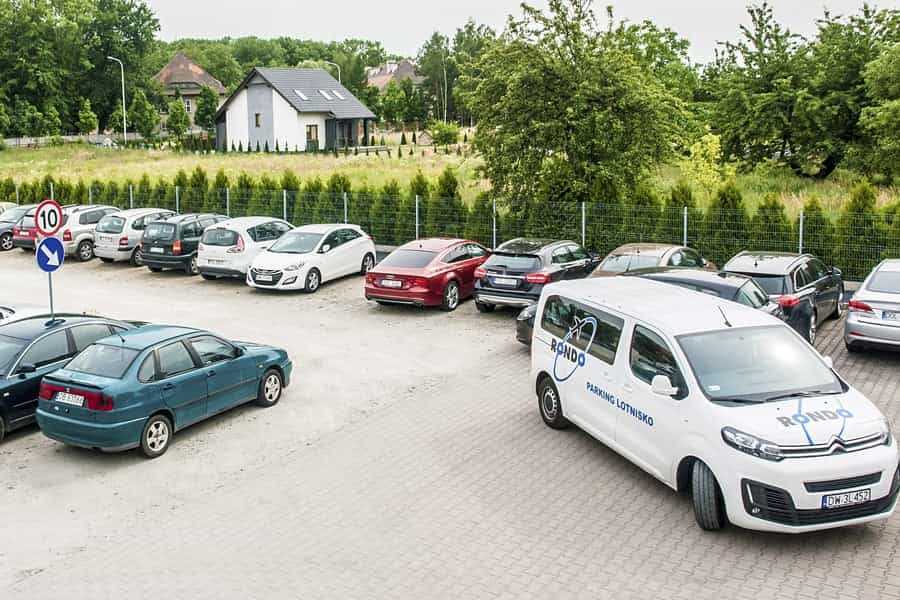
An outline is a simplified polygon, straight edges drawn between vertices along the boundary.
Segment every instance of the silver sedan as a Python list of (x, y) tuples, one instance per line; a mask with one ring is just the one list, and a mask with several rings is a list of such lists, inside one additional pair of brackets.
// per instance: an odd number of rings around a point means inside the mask
[(866, 345), (886, 347), (900, 350), (900, 259), (890, 259), (882, 262), (871, 272), (849, 303), (849, 313), (845, 323), (844, 340), (848, 351), (855, 351)]

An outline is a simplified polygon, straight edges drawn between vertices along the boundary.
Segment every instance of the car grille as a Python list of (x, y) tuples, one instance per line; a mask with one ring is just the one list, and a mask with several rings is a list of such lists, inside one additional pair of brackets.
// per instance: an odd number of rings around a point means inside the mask
[(877, 515), (888, 511), (896, 500), (900, 486), (900, 469), (895, 474), (890, 493), (886, 496), (864, 503), (840, 508), (826, 509), (797, 509), (789, 493), (785, 490), (749, 480), (743, 480), (741, 486), (745, 509), (750, 516), (785, 525), (806, 526), (832, 523)]
[(808, 492), (812, 493), (836, 491), (876, 484), (881, 480), (881, 472), (877, 472), (871, 474), (841, 479), (827, 481), (813, 482), (806, 482), (805, 487)]
[(804, 458), (825, 456), (833, 454), (854, 452), (882, 445), (885, 441), (881, 432), (876, 433), (848, 440), (834, 438), (830, 441), (822, 444), (790, 446), (781, 446), (782, 455), (786, 458)]
[[(274, 286), (278, 284), (283, 276), (283, 272), (279, 270), (270, 270), (253, 268), (250, 272), (254, 283), (263, 286)], [(260, 281), (258, 278), (259, 275), (267, 275), (271, 277), (272, 281)]]

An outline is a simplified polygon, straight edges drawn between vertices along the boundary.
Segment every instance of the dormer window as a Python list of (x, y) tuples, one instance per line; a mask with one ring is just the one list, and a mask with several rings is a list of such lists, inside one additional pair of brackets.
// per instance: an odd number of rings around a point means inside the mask
[(299, 90), (295, 89), (294, 91), (297, 96), (302, 100), (304, 101), (308, 101), (309, 99), (307, 95), (306, 94)]
[(332, 97), (327, 91), (319, 89), (321, 90), (318, 90), (319, 94), (323, 96), (325, 99), (330, 101), (334, 99)]

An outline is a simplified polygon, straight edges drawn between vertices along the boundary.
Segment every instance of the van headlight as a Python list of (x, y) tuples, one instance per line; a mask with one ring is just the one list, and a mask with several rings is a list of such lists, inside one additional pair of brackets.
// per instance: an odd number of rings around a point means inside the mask
[(298, 263), (292, 264), (284, 268), (285, 271), (287, 271), (291, 272), (300, 270), (304, 265), (303, 261)]
[(729, 445), (743, 452), (771, 461), (780, 461), (784, 458), (779, 446), (758, 437), (742, 432), (730, 427), (724, 427), (721, 432), (724, 441)]

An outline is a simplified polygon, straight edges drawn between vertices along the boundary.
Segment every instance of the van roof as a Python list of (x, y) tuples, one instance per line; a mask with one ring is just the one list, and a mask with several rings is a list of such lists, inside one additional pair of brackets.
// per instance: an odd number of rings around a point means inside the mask
[(648, 323), (673, 336), (719, 330), (727, 328), (720, 307), (733, 328), (779, 324), (780, 320), (761, 311), (716, 297), (669, 284), (638, 277), (609, 277), (562, 281), (547, 286), (546, 293), (557, 293), (600, 309), (608, 308)]

